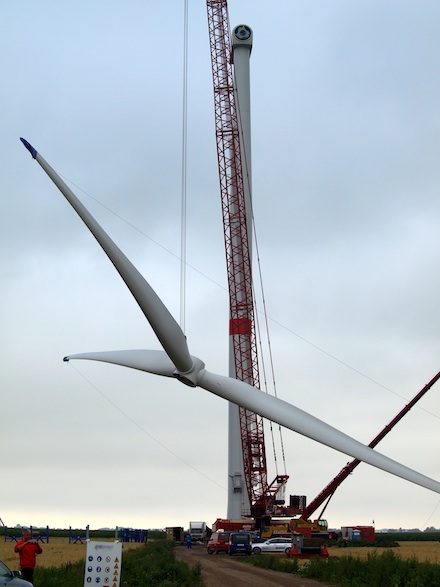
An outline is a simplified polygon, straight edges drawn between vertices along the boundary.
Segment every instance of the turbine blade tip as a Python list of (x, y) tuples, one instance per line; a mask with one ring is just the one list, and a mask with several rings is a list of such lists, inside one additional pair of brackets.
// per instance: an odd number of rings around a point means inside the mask
[(65, 356), (63, 359), (64, 362), (69, 362), (70, 358), (70, 356)]
[(35, 159), (37, 158), (37, 152), (35, 148), (25, 139), (24, 138), (20, 138), (21, 141), (26, 148), (31, 154), (34, 160)]

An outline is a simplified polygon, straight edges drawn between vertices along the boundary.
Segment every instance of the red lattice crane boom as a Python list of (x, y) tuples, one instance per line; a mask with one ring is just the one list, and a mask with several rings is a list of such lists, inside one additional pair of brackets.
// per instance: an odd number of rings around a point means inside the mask
[[(310, 504), (305, 507), (302, 513), (302, 518), (307, 519), (327, 500), (325, 505), (319, 516), (321, 518), (331, 498), (337, 489), (341, 484), (354, 470), (361, 462), (359, 459), (354, 459), (345, 466), (338, 474), (318, 495)], [(368, 445), (370, 448), (374, 448), (394, 427), (428, 391), (440, 378), (440, 372), (438, 372), (416, 395), (382, 430)]]
[[(230, 306), (229, 332), (232, 342), (236, 378), (247, 382), (256, 387), (260, 386), (257, 346), (254, 318), (254, 305), (249, 228), (246, 217), (246, 201), (244, 188), (241, 143), (237, 108), (235, 98), (228, 9), (226, 0), (207, 0), (207, 6), (211, 59), (214, 90), (215, 124), (221, 199), (223, 217)], [(279, 490), (287, 481), (287, 475), (278, 475), (273, 483), (268, 484), (263, 419), (255, 413), (240, 407), (239, 414), (245, 483), (251, 508), (250, 514), (257, 517), (265, 515), (270, 504)]]

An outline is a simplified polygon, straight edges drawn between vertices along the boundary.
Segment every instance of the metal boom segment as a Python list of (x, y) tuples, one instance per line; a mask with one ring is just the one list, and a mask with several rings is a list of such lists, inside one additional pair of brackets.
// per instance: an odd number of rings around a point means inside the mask
[[(232, 341), (236, 379), (245, 381), (256, 387), (260, 387), (256, 334), (255, 330), (251, 259), (246, 211), (239, 126), (234, 90), (229, 19), (226, 0), (207, 0), (207, 9), (214, 93), (215, 125), (221, 198), (224, 228), (227, 269), (230, 303), (229, 335)], [(268, 484), (263, 419), (254, 413), (240, 407), (239, 412), (245, 481), (252, 511), (241, 514), (264, 515), (270, 498), (276, 494), (272, 483), (270, 492)], [(285, 481), (283, 477), (283, 482), (277, 486), (276, 491)]]
[[(337, 489), (341, 484), (354, 470), (361, 462), (359, 459), (354, 459), (345, 466), (338, 474), (318, 495), (302, 512), (302, 517), (305, 519), (309, 518), (327, 500), (325, 505), (319, 516), (321, 518), (330, 500)], [(438, 372), (416, 395), (381, 431), (368, 445), (371, 448), (375, 448), (378, 444), (411, 409), (427, 392), (440, 378), (440, 372)]]

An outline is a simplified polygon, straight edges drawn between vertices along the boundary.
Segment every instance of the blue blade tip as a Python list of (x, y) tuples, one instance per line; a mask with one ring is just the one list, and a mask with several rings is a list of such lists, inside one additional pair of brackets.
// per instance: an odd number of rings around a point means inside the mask
[(30, 152), (34, 160), (37, 156), (37, 152), (35, 148), (30, 145), (30, 143), (23, 138), (20, 138), (21, 141), (29, 152)]

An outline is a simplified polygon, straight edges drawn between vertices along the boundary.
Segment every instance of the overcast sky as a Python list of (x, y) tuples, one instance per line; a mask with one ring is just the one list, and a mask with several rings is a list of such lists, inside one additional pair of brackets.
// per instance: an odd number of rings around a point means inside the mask
[[(0, 516), (6, 525), (154, 528), (225, 517), (227, 500), (227, 405), (224, 400), (173, 381), (106, 364), (62, 361), (64, 355), (77, 352), (160, 347), (151, 329), (113, 267), (68, 204), (18, 140), (23, 135), (64, 178), (162, 298), (179, 321), (182, 295), (180, 291), (184, 1), (167, 2), (78, 0), (74, 3), (3, 1), (0, 13), (1, 114), (1, 395)], [(440, 36), (440, 5), (436, 0), (404, 1), (278, 0), (273, 3), (229, 0), (231, 26), (246, 22), (255, 32), (251, 59), (253, 202), (278, 395), (367, 444), (440, 369), (440, 197)], [(214, 129), (214, 108), (205, 1), (189, 0), (187, 219), (185, 328), (191, 353), (203, 359), (209, 370), (227, 375), (228, 299)], [(362, 463), (336, 493), (325, 513), (331, 527), (375, 522), (376, 528), (440, 526), (440, 496)], [(440, 481), (439, 441), (440, 388), (434, 387), (379, 446), (380, 452)], [(289, 493), (315, 497), (350, 459), (285, 429), (283, 435)], [(269, 430), (266, 437), (270, 481), (284, 470), (280, 454), (275, 468)]]

